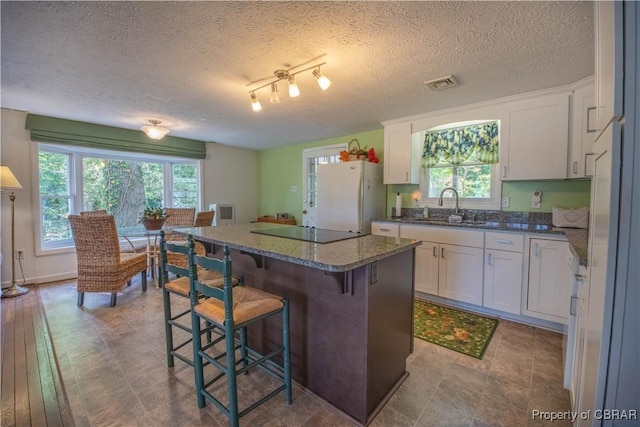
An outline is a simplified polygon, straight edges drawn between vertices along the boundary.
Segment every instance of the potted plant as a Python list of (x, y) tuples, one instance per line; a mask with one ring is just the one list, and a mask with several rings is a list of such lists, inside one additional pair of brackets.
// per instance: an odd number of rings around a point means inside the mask
[(140, 222), (144, 225), (145, 229), (150, 230), (158, 230), (162, 228), (168, 215), (167, 214), (165, 209), (161, 207), (146, 207), (140, 216)]

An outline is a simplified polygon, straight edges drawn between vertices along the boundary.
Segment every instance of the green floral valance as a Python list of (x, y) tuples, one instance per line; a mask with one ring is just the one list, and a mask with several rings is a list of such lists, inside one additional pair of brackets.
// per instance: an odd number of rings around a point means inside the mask
[(451, 164), (456, 165), (464, 163), (476, 162), (488, 164), (498, 162), (498, 151), (499, 133), (497, 120), (476, 125), (426, 132), (423, 150), (422, 161), (423, 167), (431, 167), (441, 164)]

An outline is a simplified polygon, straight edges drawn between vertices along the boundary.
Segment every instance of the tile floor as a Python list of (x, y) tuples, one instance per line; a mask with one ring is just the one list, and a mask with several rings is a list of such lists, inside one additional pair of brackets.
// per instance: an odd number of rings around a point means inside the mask
[[(203, 409), (197, 409), (191, 368), (177, 360), (174, 368), (166, 367), (161, 291), (151, 286), (146, 293), (141, 293), (139, 281), (119, 294), (116, 308), (108, 308), (108, 294), (86, 294), (84, 308), (77, 308), (75, 282), (62, 282), (40, 285), (40, 291), (74, 420), (77, 426), (121, 425), (126, 426), (226, 426), (226, 420), (211, 403)], [(409, 377), (372, 422), (371, 426), (538, 426), (546, 423), (531, 419), (532, 410), (551, 411), (569, 411), (569, 392), (562, 388), (562, 335), (502, 320), (484, 357), (481, 361), (415, 338), (415, 350), (408, 360)], [(287, 407), (280, 395), (241, 419), (242, 426), (355, 426), (353, 422), (300, 388), (294, 386), (294, 403)], [(261, 376), (252, 374), (240, 383), (241, 392), (248, 394), (268, 380)], [(553, 426), (562, 426), (563, 422), (554, 422)]]

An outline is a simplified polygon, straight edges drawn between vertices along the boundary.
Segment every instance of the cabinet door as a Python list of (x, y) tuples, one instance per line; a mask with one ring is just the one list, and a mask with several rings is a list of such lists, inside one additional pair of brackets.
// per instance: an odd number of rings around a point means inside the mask
[(439, 280), (439, 295), (448, 298), (478, 305), (482, 305), (483, 290), (482, 292), (483, 280), (483, 249), (445, 244), (440, 244), (440, 251)]
[(506, 106), (508, 111), (506, 123), (501, 131), (501, 136), (506, 136), (505, 147), (500, 151), (507, 156), (501, 155), (502, 180), (558, 179), (566, 179), (567, 171), (569, 94), (558, 94), (519, 102)]
[(532, 314), (544, 319), (566, 323), (568, 319), (570, 301), (569, 300), (570, 276), (569, 267), (566, 260), (566, 255), (569, 243), (561, 241), (538, 239), (530, 239), (529, 274), (527, 308)]
[(418, 291), (435, 295), (438, 295), (438, 275), (439, 253), (439, 246), (437, 243), (425, 242), (423, 241), (421, 246), (416, 247), (415, 264), (415, 290)]
[(484, 291), (483, 306), (519, 315), (521, 311), (522, 269), (522, 254), (520, 253), (495, 250), (485, 250), (484, 279)]
[(576, 328), (574, 340), (574, 354), (572, 364), (572, 370), (570, 390), (571, 405), (572, 411), (577, 411), (580, 406), (580, 393), (584, 364), (586, 327), (587, 325), (587, 296), (588, 292), (585, 288), (586, 281), (580, 281), (578, 287), (576, 309)]
[(385, 126), (384, 134), (384, 184), (397, 184), (418, 183), (419, 176), (414, 171), (415, 169), (412, 163), (418, 160), (413, 158), (413, 145), (411, 131), (411, 123), (401, 124)]
[(597, 123), (594, 90), (593, 84), (591, 84), (574, 91), (572, 95), (572, 114), (570, 148), (570, 154), (567, 177), (570, 178), (583, 178), (592, 176), (593, 172), (593, 144), (596, 131)]

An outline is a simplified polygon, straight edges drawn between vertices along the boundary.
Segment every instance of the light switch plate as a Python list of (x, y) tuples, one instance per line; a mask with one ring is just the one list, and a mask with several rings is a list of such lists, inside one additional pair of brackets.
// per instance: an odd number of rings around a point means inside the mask
[(297, 192), (297, 186), (292, 185), (290, 188), (290, 192)]
[(510, 200), (509, 196), (503, 196), (502, 199), (501, 203), (501, 207), (506, 208), (508, 208), (510, 205)]

